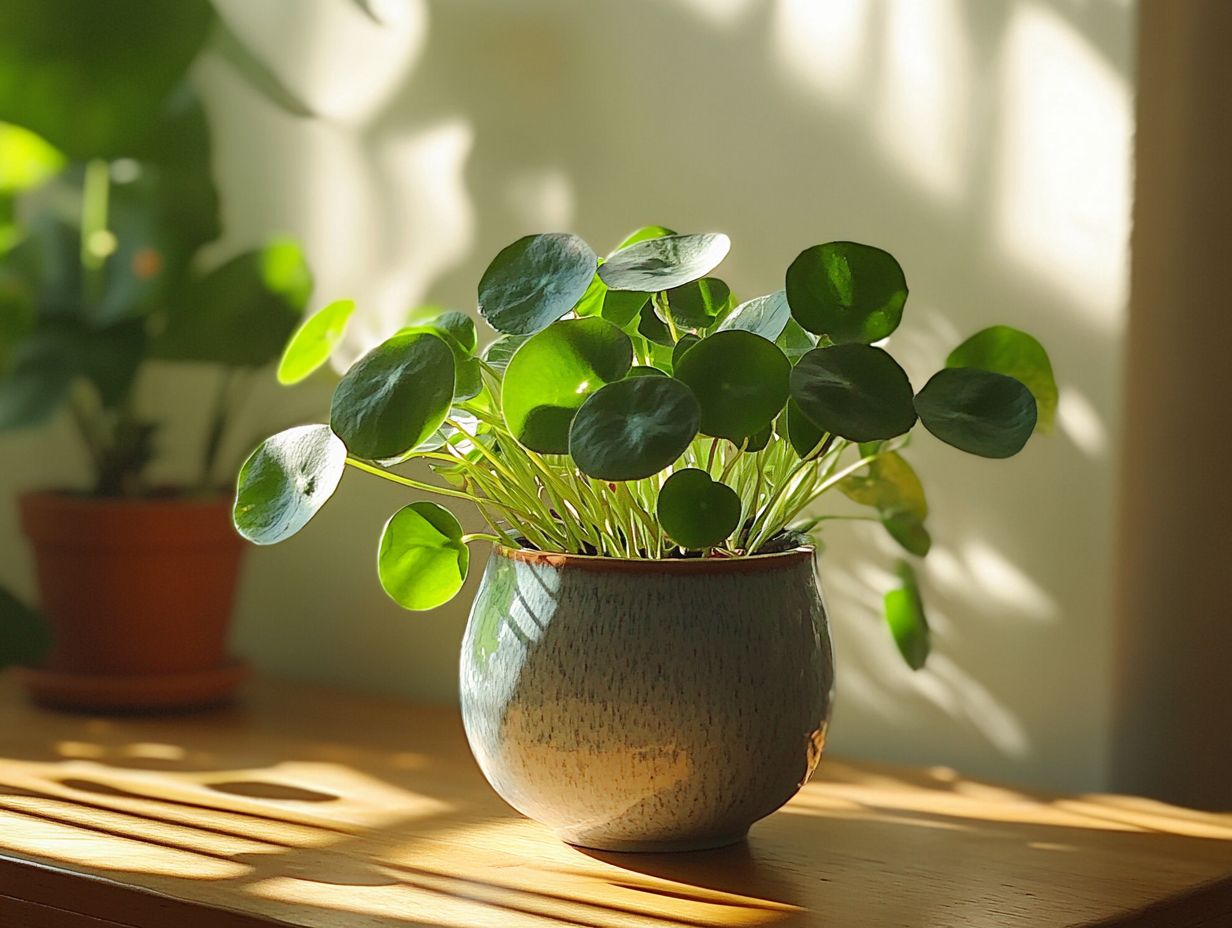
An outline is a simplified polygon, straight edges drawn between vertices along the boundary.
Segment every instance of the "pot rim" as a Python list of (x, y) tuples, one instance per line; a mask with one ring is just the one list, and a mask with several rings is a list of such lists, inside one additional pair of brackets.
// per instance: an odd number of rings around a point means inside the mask
[(640, 559), (541, 551), (495, 544), (492, 555), (532, 565), (557, 569), (571, 567), (594, 571), (620, 571), (654, 573), (719, 573), (752, 572), (767, 569), (777, 569), (795, 566), (803, 562), (812, 563), (816, 548), (810, 545), (802, 545), (785, 551), (728, 558), (684, 558)]

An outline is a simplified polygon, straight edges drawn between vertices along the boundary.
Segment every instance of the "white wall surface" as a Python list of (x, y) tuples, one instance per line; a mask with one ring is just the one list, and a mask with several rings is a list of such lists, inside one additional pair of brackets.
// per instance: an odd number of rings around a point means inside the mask
[[(363, 307), (352, 350), (371, 344), (413, 305), (430, 301), (473, 310), (476, 280), (499, 247), (530, 231), (573, 230), (602, 252), (642, 223), (730, 233), (734, 250), (720, 272), (743, 298), (781, 288), (784, 268), (807, 245), (843, 237), (882, 245), (902, 261), (912, 293), (894, 348), (918, 386), (962, 337), (991, 323), (1007, 322), (1033, 331), (1051, 351), (1062, 394), (1057, 432), (1004, 463), (968, 458), (921, 433), (909, 451), (929, 490), (935, 543), (924, 580), (936, 647), (927, 669), (914, 675), (902, 664), (878, 616), (893, 554), (874, 525), (830, 530), (821, 569), (834, 625), (840, 689), (831, 745), (839, 753), (953, 767), (977, 775), (1064, 789), (1099, 788), (1105, 781), (1110, 708), (1111, 540), (1126, 282), (1132, 104), (1133, 0), (624, 0), (618, 4), (562, 0), (371, 0), (372, 17), (350, 0), (215, 0), (224, 17), (322, 117), (291, 117), (251, 90), (224, 59), (208, 54), (196, 70), (213, 122), (228, 231), (219, 256), (279, 229), (304, 240), (319, 281), (314, 304), (353, 295)], [(470, 593), (430, 615), (403, 613), (385, 599), (374, 578), (375, 542), (384, 519), (405, 500), (399, 489), (352, 473), (314, 525), (280, 547), (251, 551), (239, 603), (237, 649), (272, 671), (443, 702), (454, 699), (456, 655)], [(28, 588), (28, 563), (10, 499), (21, 486), (75, 479), (81, 468), (60, 459), (72, 445), (64, 426), (0, 441), (0, 580)], [(291, 391), (262, 384), (239, 432), (324, 417), (329, 384)], [(210, 378), (157, 371), (146, 384), (150, 406), (192, 418)], [(174, 426), (167, 474), (181, 473), (196, 446), (191, 422)]]

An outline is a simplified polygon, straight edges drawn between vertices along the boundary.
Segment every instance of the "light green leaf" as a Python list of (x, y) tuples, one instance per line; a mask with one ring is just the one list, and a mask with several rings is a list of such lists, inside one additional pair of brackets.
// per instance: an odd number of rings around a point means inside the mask
[(454, 597), (465, 581), (469, 566), (469, 550), (462, 540), (462, 530), (456, 518), (447, 510), (433, 502), (419, 501), (402, 508), (385, 524), (380, 543), (378, 557), (378, 573), (382, 587), (389, 597), (405, 609), (419, 611), (436, 608)]
[(11, 194), (38, 186), (59, 172), (65, 164), (65, 156), (40, 136), (22, 127), (0, 122), (0, 194)]
[(726, 283), (715, 277), (706, 277), (667, 291), (668, 310), (674, 323), (679, 327), (703, 330), (710, 327), (716, 320), (731, 309), (731, 293)]
[(297, 533), (333, 495), (345, 468), (346, 448), (326, 425), (309, 425), (288, 429), (265, 440), (246, 460), (239, 473), (232, 520), (238, 532), (249, 541), (261, 545), (277, 543)]
[(912, 670), (919, 670), (924, 667), (930, 650), (930, 632), (915, 573), (907, 561), (898, 561), (898, 572), (902, 585), (886, 593), (884, 599), (884, 612), (888, 627), (901, 654)]
[(506, 369), (502, 390), (502, 410), (510, 430), (519, 442), (534, 451), (555, 454), (568, 453), (569, 429), (575, 414), (587, 398), (604, 386), (624, 378), (632, 365), (633, 351), (629, 337), (615, 325), (600, 317), (556, 321), (532, 337), (519, 349)]
[(898, 452), (888, 452), (879, 455), (868, 467), (866, 473), (857, 473), (838, 483), (838, 489), (855, 502), (875, 508), (889, 534), (909, 552), (920, 557), (926, 556), (931, 546), (931, 538), (923, 524), (929, 511), (922, 483), (910, 464)]
[(286, 346), (277, 371), (277, 380), (284, 385), (292, 385), (305, 379), (326, 362), (334, 349), (344, 337), (348, 323), (355, 309), (354, 301), (347, 299), (333, 302), (305, 320)]

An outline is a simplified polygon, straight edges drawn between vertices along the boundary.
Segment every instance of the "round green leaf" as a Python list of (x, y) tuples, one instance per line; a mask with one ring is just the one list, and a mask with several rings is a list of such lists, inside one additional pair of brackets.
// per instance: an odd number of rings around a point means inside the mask
[(486, 269), (478, 286), (479, 311), (496, 330), (510, 334), (533, 334), (567, 314), (587, 292), (599, 261), (589, 246), (577, 236), (563, 233), (552, 233), (524, 237), (503, 249)]
[(599, 275), (610, 289), (646, 292), (666, 291), (704, 277), (724, 259), (730, 247), (730, 240), (723, 233), (703, 233), (697, 234), (667, 236), (645, 240), (621, 249), (613, 254), (599, 269)]
[(791, 264), (786, 275), (786, 294), (794, 317), (805, 330), (828, 337), (833, 343), (871, 343), (890, 335), (899, 324), (908, 291), (901, 267), (890, 254), (876, 247), (850, 242), (834, 242), (805, 249)]
[(722, 543), (738, 526), (742, 509), (740, 498), (732, 488), (712, 480), (707, 472), (694, 468), (686, 468), (672, 474), (664, 483), (657, 498), (656, 514), (665, 532), (679, 545), (686, 548), (703, 549)]
[(889, 354), (880, 348), (859, 344), (846, 344), (811, 350), (802, 357), (791, 373), (791, 395), (805, 415), (820, 429), (852, 441), (860, 442), (891, 438), (909, 431), (916, 421), (911, 385), (905, 372)]
[(408, 610), (421, 611), (436, 608), (454, 597), (466, 579), (469, 565), (469, 550), (463, 541), (461, 528), (456, 518), (447, 510), (433, 502), (421, 501), (406, 506), (393, 515), (384, 527), (378, 552), (378, 573), (382, 587), (392, 600)]
[(375, 348), (357, 362), (340, 381), (332, 395), (330, 424), (352, 454), (371, 460), (393, 458), (427, 439), (443, 422), (454, 396), (455, 364), (453, 350), (438, 335), (422, 332), (410, 332), (395, 336)]
[(991, 458), (1005, 458), (1016, 454), (1025, 444), (1035, 427), (1037, 416), (1036, 400), (1024, 384), (1012, 377), (975, 368), (946, 368), (936, 373), (915, 398), (915, 407), (925, 428), (940, 440), (969, 453)]
[(239, 473), (232, 520), (239, 534), (255, 544), (267, 545), (279, 542), (298, 532), (332, 496), (341, 478), (348, 452), (340, 439), (326, 425), (309, 425), (288, 429), (263, 441), (244, 463)]
[(543, 453), (562, 454), (568, 452), (569, 428), (575, 414), (588, 397), (607, 384), (623, 379), (632, 365), (633, 351), (630, 338), (616, 326), (599, 317), (556, 321), (532, 337), (517, 352), (507, 367), (502, 388), (502, 412), (515, 438), (529, 449)]
[(577, 466), (586, 474), (604, 480), (619, 481), (640, 479), (659, 472), (677, 459), (697, 434), (701, 412), (696, 399), (686, 385), (670, 377), (640, 376), (607, 385), (590, 397), (575, 416), (570, 432), (569, 450)]
[(718, 278), (706, 277), (667, 291), (668, 309), (673, 321), (678, 325), (686, 328), (703, 329), (710, 327), (719, 316), (730, 308), (731, 292), (726, 283)]
[(674, 372), (675, 376), (690, 387), (702, 408), (701, 430), (704, 434), (730, 439), (738, 444), (770, 423), (782, 409), (788, 396), (791, 367), (785, 355), (771, 341), (744, 331), (732, 330), (713, 334), (703, 339), (684, 354)]
[(946, 361), (946, 368), (977, 368), (1010, 376), (1022, 382), (1035, 397), (1037, 408), (1037, 427), (1045, 433), (1051, 429), (1058, 400), (1058, 390), (1048, 354), (1039, 341), (1025, 332), (1005, 325), (997, 325), (985, 329), (973, 335), (951, 352)]
[(718, 326), (718, 331), (735, 330), (747, 331), (772, 341), (779, 339), (791, 318), (791, 313), (784, 290), (777, 292), (752, 299), (737, 306)]
[(673, 370), (680, 361), (687, 352), (701, 341), (700, 337), (691, 333), (685, 333), (673, 347), (672, 352), (672, 360)]
[(789, 442), (799, 458), (803, 459), (817, 450), (827, 432), (815, 424), (805, 415), (798, 404), (793, 398), (789, 398), (782, 415), (783, 420), (782, 424)]
[(884, 614), (891, 634), (902, 656), (912, 670), (920, 670), (924, 665), (930, 650), (930, 632), (915, 573), (907, 561), (899, 561), (897, 571), (902, 585), (886, 593), (884, 600)]
[(277, 379), (281, 384), (292, 385), (305, 379), (327, 361), (333, 350), (344, 336), (348, 322), (355, 309), (354, 300), (334, 301), (308, 318), (295, 333), (286, 347), (277, 370)]

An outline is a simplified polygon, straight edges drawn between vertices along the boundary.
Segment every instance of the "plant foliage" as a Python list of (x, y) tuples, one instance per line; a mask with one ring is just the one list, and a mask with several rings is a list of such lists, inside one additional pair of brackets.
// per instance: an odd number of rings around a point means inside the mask
[[(479, 310), (503, 335), (478, 353), (472, 330), (457, 320), (446, 326), (438, 309), (415, 315), (438, 320), (404, 330), (360, 359), (335, 389), (330, 428), (277, 434), (258, 448), (239, 477), (235, 524), (248, 537), (264, 543), (298, 529), (336, 486), (340, 462), (410, 488), (472, 502), (489, 530), (465, 536), (454, 517), (435, 504), (416, 501), (391, 518), (380, 543), (379, 572), (385, 591), (408, 609), (431, 609), (458, 591), (468, 570), (467, 544), (476, 541), (614, 558), (741, 557), (782, 549), (825, 521), (806, 512), (830, 489), (869, 509), (899, 546), (919, 558), (931, 547), (923, 484), (901, 452), (916, 422), (953, 447), (988, 458), (1017, 453), (1037, 425), (1037, 404), (1055, 403), (1056, 389), (1047, 355), (1035, 340), (1007, 326), (986, 330), (961, 345), (920, 392), (885, 348), (871, 345), (898, 327), (907, 296), (904, 273), (888, 252), (847, 241), (807, 248), (788, 268), (784, 289), (740, 303), (713, 273), (730, 246), (721, 234), (679, 235), (663, 227), (645, 227), (602, 260), (572, 235), (526, 236), (501, 251), (479, 283)], [(902, 586), (885, 597), (890, 630), (909, 665), (919, 668), (928, 654), (928, 631), (914, 570), (903, 561)], [(327, 340), (300, 334), (287, 357), (307, 351), (305, 367), (321, 363)], [(408, 459), (425, 463), (444, 483), (429, 483), (392, 469)], [(454, 371), (473, 363), (479, 372), (477, 387), (462, 390)], [(304, 329), (332, 331), (343, 311), (327, 309), (329, 321)]]

